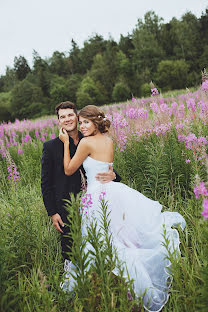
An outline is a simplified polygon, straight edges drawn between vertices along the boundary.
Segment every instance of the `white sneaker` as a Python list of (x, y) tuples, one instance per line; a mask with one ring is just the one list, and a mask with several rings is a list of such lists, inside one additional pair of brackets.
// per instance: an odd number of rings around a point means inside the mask
[(67, 259), (65, 259), (64, 268), (65, 274), (64, 272), (63, 279), (65, 281), (60, 283), (60, 287), (63, 291), (68, 292), (74, 291), (73, 290), (76, 282), (75, 280), (72, 276), (71, 273), (75, 274), (74, 270), (75, 266), (72, 263), (72, 261), (70, 261)]

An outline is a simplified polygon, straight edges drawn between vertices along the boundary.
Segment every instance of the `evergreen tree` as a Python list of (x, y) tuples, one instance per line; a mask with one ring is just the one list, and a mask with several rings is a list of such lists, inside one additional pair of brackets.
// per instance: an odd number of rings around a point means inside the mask
[(18, 80), (23, 80), (31, 70), (27, 62), (27, 61), (24, 56), (18, 56), (20, 57), (15, 57), (14, 60), (14, 69), (16, 76)]

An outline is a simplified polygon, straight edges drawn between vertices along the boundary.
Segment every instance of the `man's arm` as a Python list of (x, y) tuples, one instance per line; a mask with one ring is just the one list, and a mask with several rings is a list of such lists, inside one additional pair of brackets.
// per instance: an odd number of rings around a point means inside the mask
[(116, 170), (113, 169), (114, 174), (115, 172), (115, 177), (113, 181), (116, 182), (120, 182), (122, 178), (121, 177), (116, 171)]
[(44, 143), (43, 145), (43, 149), (41, 163), (41, 187), (43, 199), (44, 204), (46, 209), (49, 216), (51, 216), (57, 213), (55, 197), (55, 193), (53, 183), (53, 169), (54, 171), (52, 157), (48, 150), (48, 146)]
[(110, 164), (109, 166), (109, 170), (108, 172), (98, 173), (96, 177), (96, 179), (102, 183), (107, 183), (112, 181), (116, 182), (120, 182), (121, 181), (121, 177), (118, 174), (113, 168)]
[(48, 214), (51, 218), (53, 223), (53, 225), (59, 232), (63, 233), (63, 232), (60, 227), (60, 226), (64, 227), (64, 224), (60, 216), (57, 212), (55, 198), (55, 192), (53, 184), (53, 164), (51, 155), (48, 150), (47, 146), (44, 142), (43, 146), (43, 150), (41, 162), (41, 187), (43, 199), (44, 204)]

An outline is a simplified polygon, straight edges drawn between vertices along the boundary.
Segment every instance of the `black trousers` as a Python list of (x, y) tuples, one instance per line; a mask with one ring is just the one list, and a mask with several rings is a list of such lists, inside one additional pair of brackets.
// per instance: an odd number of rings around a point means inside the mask
[(62, 255), (64, 259), (66, 259), (70, 260), (70, 257), (69, 252), (71, 252), (72, 243), (72, 239), (70, 233), (70, 222), (67, 218), (67, 214), (63, 214), (61, 217), (63, 222), (64, 222), (65, 226), (63, 228), (62, 226), (63, 235), (61, 232), (61, 239)]

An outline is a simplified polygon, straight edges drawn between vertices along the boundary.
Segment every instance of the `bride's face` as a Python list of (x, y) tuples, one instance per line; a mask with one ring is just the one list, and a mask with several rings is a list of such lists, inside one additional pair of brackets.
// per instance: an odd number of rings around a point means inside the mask
[(97, 128), (92, 121), (81, 116), (79, 116), (79, 120), (80, 130), (86, 138), (88, 136), (94, 135), (97, 129)]

